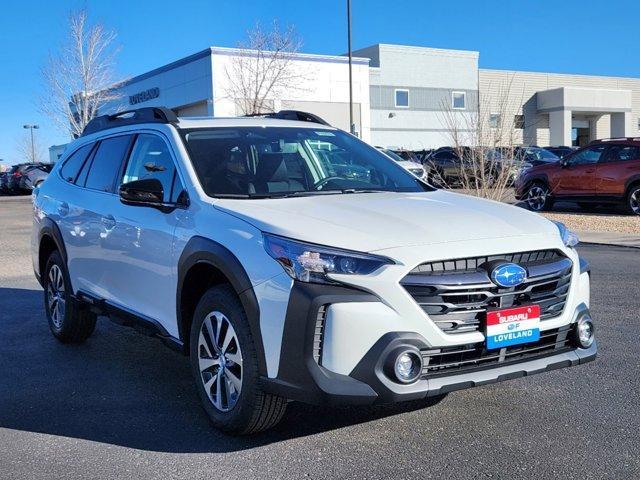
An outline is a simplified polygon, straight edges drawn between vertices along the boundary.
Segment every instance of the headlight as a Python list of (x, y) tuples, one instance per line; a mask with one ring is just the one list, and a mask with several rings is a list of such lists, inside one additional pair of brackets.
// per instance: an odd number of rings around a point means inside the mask
[(386, 264), (393, 264), (391, 260), (385, 257), (344, 250), (301, 242), (269, 234), (263, 234), (265, 251), (273, 258), (280, 263), (285, 270), (292, 278), (303, 282), (324, 283), (338, 283), (328, 278), (327, 273), (365, 275), (371, 273)]
[(562, 223), (557, 221), (552, 221), (557, 227), (559, 231), (560, 235), (565, 246), (571, 247), (575, 247), (579, 242), (579, 238), (577, 234), (569, 229)]

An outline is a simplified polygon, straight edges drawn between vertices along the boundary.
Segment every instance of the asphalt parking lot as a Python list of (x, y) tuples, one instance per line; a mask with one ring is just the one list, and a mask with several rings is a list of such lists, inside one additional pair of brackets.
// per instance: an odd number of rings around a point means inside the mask
[(426, 408), (420, 402), (393, 407), (328, 409), (292, 403), (284, 420), (274, 431), (251, 438), (230, 438), (210, 428), (192, 385), (187, 359), (163, 346), (160, 342), (102, 320), (87, 344), (69, 347), (56, 342), (49, 333), (43, 310), (41, 289), (33, 277), (29, 255), (30, 207), (29, 198), (0, 198), (0, 430), (0, 478), (304, 478), (410, 478), (640, 478), (640, 344), (638, 340), (640, 249), (583, 245), (580, 250), (593, 266), (592, 309), (596, 322), (600, 354), (595, 363), (451, 394), (437, 405)]

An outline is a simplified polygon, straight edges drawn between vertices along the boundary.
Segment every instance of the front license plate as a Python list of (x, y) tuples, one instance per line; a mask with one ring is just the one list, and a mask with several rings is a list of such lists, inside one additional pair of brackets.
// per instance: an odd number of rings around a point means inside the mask
[(486, 335), (487, 349), (497, 349), (510, 346), (538, 341), (540, 337), (540, 307), (537, 305), (526, 306), (492, 311), (487, 312)]

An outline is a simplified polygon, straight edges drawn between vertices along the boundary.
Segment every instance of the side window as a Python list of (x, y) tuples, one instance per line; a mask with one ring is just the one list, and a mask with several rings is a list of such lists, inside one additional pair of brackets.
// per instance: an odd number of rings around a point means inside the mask
[(131, 135), (125, 135), (109, 138), (101, 141), (95, 154), (88, 171), (85, 185), (87, 188), (109, 192), (114, 192), (114, 185), (119, 174), (122, 163), (130, 143)]
[[(175, 197), (180, 194), (182, 187), (178, 185), (174, 187), (174, 181), (179, 182), (176, 172), (176, 168), (168, 147), (164, 140), (158, 136), (150, 134), (140, 134), (137, 138), (128, 162), (122, 181), (122, 183), (126, 183), (137, 180), (151, 178), (156, 178), (162, 183), (164, 192), (164, 202), (170, 202), (175, 201)], [(172, 190), (176, 193), (172, 196)]]
[(61, 167), (60, 174), (64, 179), (70, 182), (74, 182), (76, 179), (81, 168), (94, 145), (93, 142), (80, 148), (67, 159)]
[(640, 159), (640, 151), (637, 147), (625, 145), (614, 145), (609, 147), (606, 155), (605, 162), (611, 162), (628, 161), (633, 160)]
[(599, 146), (590, 147), (578, 152), (572, 156), (569, 160), (570, 165), (585, 165), (594, 164), (598, 162), (603, 151), (604, 151), (605, 145), (597, 145)]

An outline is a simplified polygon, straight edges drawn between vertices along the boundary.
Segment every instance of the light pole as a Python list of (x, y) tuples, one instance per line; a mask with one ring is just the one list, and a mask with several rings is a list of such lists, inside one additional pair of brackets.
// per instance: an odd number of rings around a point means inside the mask
[(39, 126), (35, 124), (26, 124), (22, 126), (24, 129), (28, 129), (30, 130), (31, 140), (31, 161), (35, 163), (35, 152), (34, 139), (34, 135), (33, 130), (35, 129), (39, 129)]
[(352, 73), (352, 56), (351, 33), (351, 0), (347, 0), (347, 10), (348, 32), (348, 57), (349, 79), (349, 109), (350, 129), (350, 133), (355, 135), (355, 125), (353, 119), (353, 96)]

